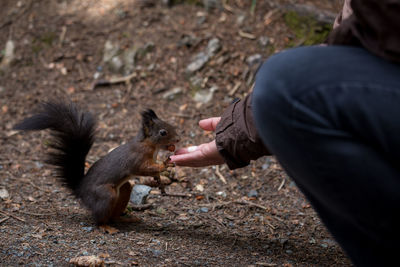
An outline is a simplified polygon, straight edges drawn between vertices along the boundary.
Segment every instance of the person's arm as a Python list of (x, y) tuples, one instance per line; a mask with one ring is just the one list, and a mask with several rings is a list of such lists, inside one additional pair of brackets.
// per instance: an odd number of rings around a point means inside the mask
[(234, 169), (246, 166), (253, 160), (265, 155), (271, 154), (265, 147), (258, 135), (254, 122), (251, 106), (251, 95), (248, 95), (245, 99), (234, 102), (225, 110), (220, 118), (212, 118), (200, 121), (199, 124), (202, 129), (216, 132), (216, 139), (208, 143), (202, 144), (198, 146), (191, 147), (178, 150), (174, 156), (171, 156), (171, 161), (181, 166), (201, 167), (202, 166), (216, 165), (226, 163), (230, 169)]

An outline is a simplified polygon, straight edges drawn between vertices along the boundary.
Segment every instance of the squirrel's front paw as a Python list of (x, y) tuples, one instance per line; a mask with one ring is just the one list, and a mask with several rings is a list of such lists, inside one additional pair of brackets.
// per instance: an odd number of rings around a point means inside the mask
[(175, 163), (171, 162), (171, 160), (169, 156), (163, 163), (165, 167), (166, 168), (170, 167), (174, 167), (176, 166)]

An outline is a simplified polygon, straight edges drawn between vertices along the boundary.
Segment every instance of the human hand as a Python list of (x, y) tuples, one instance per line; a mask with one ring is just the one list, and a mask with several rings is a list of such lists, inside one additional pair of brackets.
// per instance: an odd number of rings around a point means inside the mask
[[(190, 146), (192, 147), (178, 149), (175, 153), (175, 155), (170, 156), (170, 160), (174, 163), (179, 166), (198, 167), (202, 167), (212, 165), (219, 165), (224, 163), (224, 159), (218, 152), (215, 140), (208, 143), (201, 144), (198, 146)], [(199, 125), (203, 130), (210, 131), (215, 131), (216, 127), (219, 122), (221, 118), (219, 117), (213, 117), (199, 121)]]

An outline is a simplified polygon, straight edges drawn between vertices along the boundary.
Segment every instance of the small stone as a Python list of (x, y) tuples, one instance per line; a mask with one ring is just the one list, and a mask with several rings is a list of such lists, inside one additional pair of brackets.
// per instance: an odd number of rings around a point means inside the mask
[(199, 210), (200, 213), (206, 213), (210, 210), (206, 207), (201, 207)]
[(226, 198), (227, 194), (225, 193), (227, 192), (221, 191), (220, 191), (215, 194), (224, 198)]
[(191, 63), (187, 66), (186, 71), (189, 75), (203, 68), (205, 65), (210, 59), (212, 57), (218, 52), (221, 48), (220, 40), (218, 38), (214, 38), (209, 41), (207, 46), (204, 52), (201, 52), (196, 55), (193, 59)]
[(323, 239), (322, 242), (324, 242), (320, 245), (325, 248), (329, 246), (333, 246), (337, 244), (336, 243), (334, 240), (330, 239)]
[(262, 62), (262, 55), (260, 54), (256, 54), (249, 56), (246, 60), (246, 62), (249, 66), (253, 66)]
[(258, 41), (259, 41), (260, 46), (264, 47), (268, 45), (270, 42), (270, 38), (266, 36), (261, 36)]
[(197, 88), (201, 88), (203, 81), (204, 80), (200, 77), (198, 76), (194, 76), (190, 78), (190, 83), (192, 87)]
[(268, 163), (264, 163), (262, 166), (262, 170), (267, 170), (269, 168), (270, 164)]
[(237, 17), (236, 21), (237, 25), (241, 26), (241, 24), (242, 26), (246, 18), (246, 15), (245, 14), (241, 14)]
[(107, 40), (104, 46), (103, 55), (103, 62), (108, 63), (106, 62), (110, 62), (112, 58), (116, 56), (118, 54), (119, 50), (120, 49), (118, 44), (115, 44), (109, 40)]
[(286, 250), (286, 253), (289, 254), (293, 254), (293, 251), (291, 250)]
[(0, 199), (5, 200), (3, 199), (8, 199), (9, 197), (9, 193), (6, 189), (2, 188), (4, 189), (0, 189)]
[(108, 63), (108, 65), (111, 71), (116, 72), (116, 73), (120, 71), (122, 69), (123, 65), (124, 65), (122, 60), (118, 57), (113, 57)]
[(15, 57), (14, 51), (15, 49), (15, 45), (13, 41), (12, 40), (8, 40), (6, 43), (6, 45), (4, 51), (4, 56), (0, 64), (0, 70), (3, 69), (7, 69), (10, 64), (11, 64)]
[(135, 67), (135, 61), (137, 52), (136, 49), (132, 48), (124, 51), (124, 52), (122, 55), (122, 59), (124, 63), (123, 66), (125, 75), (128, 75), (132, 73)]
[(147, 197), (149, 194), (151, 190), (151, 187), (144, 185), (135, 185), (132, 190), (131, 194), (130, 199), (131, 202), (136, 205), (140, 205), (145, 204)]
[(87, 232), (92, 232), (93, 231), (93, 227), (82, 227), (83, 230)]
[(148, 248), (147, 251), (151, 252), (155, 257), (159, 257), (162, 253), (162, 251), (160, 250), (155, 249), (151, 248)]
[(44, 165), (44, 164), (38, 161), (35, 161), (35, 165), (37, 169), (41, 169)]
[(204, 52), (200, 52), (194, 57), (191, 63), (187, 66), (186, 71), (186, 72), (190, 74), (195, 72), (199, 70), (204, 67), (204, 66), (209, 60), (209, 56)]
[(258, 197), (258, 193), (257, 190), (252, 189), (252, 191), (251, 189), (247, 196), (250, 198), (257, 198)]
[(210, 102), (213, 98), (213, 96), (214, 92), (219, 88), (215, 86), (214, 86), (208, 90), (201, 90), (195, 93), (194, 97), (193, 98), (197, 103), (201, 103), (204, 104)]
[(221, 48), (221, 44), (219, 39), (218, 38), (214, 38), (209, 41), (209, 42), (206, 49), (206, 53), (209, 57), (213, 57)]
[(174, 88), (170, 90), (165, 93), (164, 92), (163, 98), (171, 101), (172, 100), (176, 99), (178, 95), (179, 95), (183, 93), (183, 89), (181, 88), (178, 87)]
[(5, 91), (5, 87), (1, 86), (0, 87), (0, 93), (4, 92)]

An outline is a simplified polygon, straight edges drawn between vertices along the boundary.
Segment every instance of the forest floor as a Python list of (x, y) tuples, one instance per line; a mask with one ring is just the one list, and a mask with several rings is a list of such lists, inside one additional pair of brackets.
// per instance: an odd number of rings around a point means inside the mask
[[(147, 200), (152, 208), (133, 212), (143, 220), (139, 223), (114, 225), (120, 232), (106, 235), (97, 228), (90, 214), (54, 176), (54, 170), (45, 163), (49, 132), (19, 133), (12, 130), (13, 125), (33, 112), (41, 101), (57, 98), (70, 99), (95, 114), (99, 121), (96, 141), (86, 160), (90, 165), (111, 149), (134, 137), (140, 126), (140, 110), (151, 107), (163, 119), (176, 126), (182, 138), (178, 148), (212, 140), (213, 134), (196, 127), (200, 119), (219, 115), (235, 97), (242, 98), (250, 92), (256, 70), (260, 63), (274, 53), (290, 47), (315, 43), (326, 36), (328, 27), (320, 22), (329, 19), (340, 10), (340, 1), (323, 0), (307, 1), (256, 1), (255, 7), (247, 0), (229, 0), (216, 7), (195, 4), (202, 1), (186, 1), (167, 7), (160, 1), (140, 0), (28, 0), (22, 1), (2, 0), (0, 12), (0, 57), (7, 58), (12, 50), (11, 65), (3, 64), (0, 77), (0, 266), (67, 266), (71, 259), (82, 256), (94, 256), (107, 266), (351, 266), (350, 262), (302, 194), (273, 157), (263, 157), (243, 168), (231, 172), (226, 166), (202, 168), (175, 168), (173, 183), (167, 187), (168, 196), (161, 195), (158, 189), (152, 190)], [(95, 81), (131, 75), (128, 82), (94, 87)], [(305, 17), (298, 16), (305, 8), (310, 14)], [(316, 19), (309, 15), (326, 14)], [(221, 1), (203, 1), (209, 3)]]

